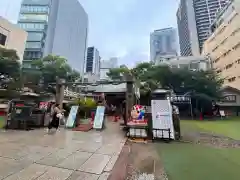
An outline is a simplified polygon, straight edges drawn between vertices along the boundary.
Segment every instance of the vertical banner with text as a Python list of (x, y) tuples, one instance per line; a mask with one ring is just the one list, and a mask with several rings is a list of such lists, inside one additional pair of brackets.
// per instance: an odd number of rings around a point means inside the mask
[(98, 106), (96, 112), (94, 120), (94, 123), (93, 128), (96, 129), (102, 129), (103, 125), (104, 117), (105, 110), (105, 106)]
[(77, 115), (79, 106), (72, 106), (70, 111), (69, 116), (67, 120), (66, 127), (69, 128), (73, 128)]

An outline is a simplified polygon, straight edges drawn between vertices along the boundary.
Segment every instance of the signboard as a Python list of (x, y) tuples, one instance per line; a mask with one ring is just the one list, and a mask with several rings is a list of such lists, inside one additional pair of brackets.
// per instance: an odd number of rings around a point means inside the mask
[(237, 100), (236, 95), (228, 95), (224, 96), (221, 100), (221, 102), (226, 103), (236, 103), (236, 98)]
[(104, 118), (105, 106), (98, 106), (96, 112), (94, 119), (94, 121), (93, 128), (96, 129), (102, 129), (103, 123)]
[(73, 128), (76, 118), (79, 106), (72, 106), (70, 111), (69, 116), (67, 120), (66, 127), (69, 128)]
[[(175, 139), (173, 123), (172, 114), (172, 107), (170, 103), (170, 100), (153, 100), (151, 101), (152, 113), (152, 123), (153, 129), (170, 129), (171, 133), (171, 138), (174, 139)], [(162, 135), (163, 135), (163, 138), (169, 138), (169, 136), (168, 131), (164, 131), (163, 134), (162, 134), (162, 131), (153, 131), (153, 136), (156, 137), (162, 138)]]
[(39, 109), (43, 109), (47, 110), (48, 108), (49, 103), (47, 102), (40, 102), (39, 107)]

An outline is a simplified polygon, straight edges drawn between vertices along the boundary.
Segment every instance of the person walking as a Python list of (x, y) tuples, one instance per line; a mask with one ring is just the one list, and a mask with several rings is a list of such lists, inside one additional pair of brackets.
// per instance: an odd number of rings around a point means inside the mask
[(62, 116), (62, 112), (60, 108), (60, 105), (58, 104), (56, 104), (54, 108), (53, 106), (52, 115), (52, 119), (49, 124), (48, 127), (48, 133), (50, 132), (52, 128), (55, 128), (57, 132), (59, 126), (60, 120)]

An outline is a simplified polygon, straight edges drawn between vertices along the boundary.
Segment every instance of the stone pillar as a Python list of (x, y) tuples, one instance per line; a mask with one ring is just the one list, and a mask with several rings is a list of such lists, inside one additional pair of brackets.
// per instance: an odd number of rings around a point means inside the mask
[(64, 89), (65, 87), (63, 83), (64, 83), (63, 80), (62, 80), (58, 78), (57, 77), (56, 86), (56, 103), (61, 105), (60, 106), (62, 109), (62, 105), (64, 98)]
[(133, 82), (134, 84), (133, 78), (132, 76), (128, 74), (127, 76), (126, 74), (126, 112), (125, 116), (126, 116), (125, 118), (126, 122), (124, 122), (125, 126), (127, 123), (127, 121), (129, 118), (131, 114), (131, 110), (134, 104), (134, 95)]

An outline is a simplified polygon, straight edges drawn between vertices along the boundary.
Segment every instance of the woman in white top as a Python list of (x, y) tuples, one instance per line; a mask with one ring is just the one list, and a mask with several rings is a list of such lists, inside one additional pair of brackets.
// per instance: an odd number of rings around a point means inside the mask
[(52, 121), (49, 123), (48, 128), (48, 133), (53, 127), (57, 130), (59, 126), (59, 124), (60, 116), (62, 112), (60, 109), (60, 105), (58, 104), (57, 103), (53, 109), (52, 116)]

